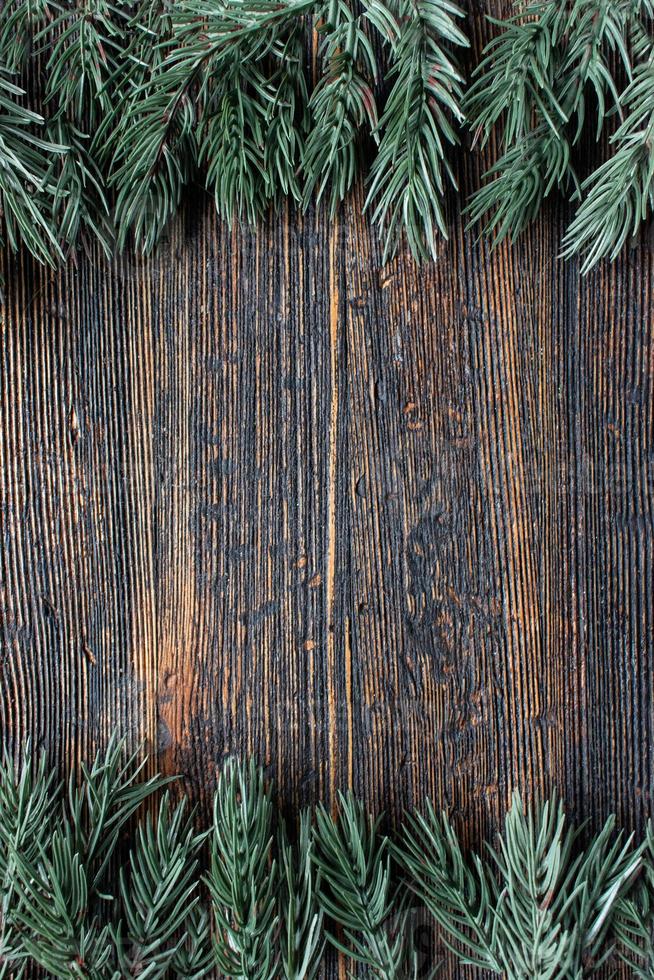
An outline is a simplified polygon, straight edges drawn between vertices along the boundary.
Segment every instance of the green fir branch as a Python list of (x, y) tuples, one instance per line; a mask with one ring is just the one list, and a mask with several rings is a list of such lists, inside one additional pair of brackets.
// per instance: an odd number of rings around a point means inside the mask
[(0, 768), (0, 967), (7, 973), (21, 972), (26, 963), (26, 953), (20, 938), (20, 931), (16, 929), (15, 915), (20, 904), (17, 883), (16, 854), (32, 866), (45, 849), (53, 831), (53, 822), (60, 786), (56, 783), (54, 771), (47, 769), (44, 755), (36, 765), (32, 758), (32, 746), (28, 740), (22, 754), (18, 771), (5, 750)]
[(301, 20), (290, 28), (287, 36), (275, 42), (269, 54), (275, 66), (270, 80), (271, 96), (268, 102), (264, 127), (263, 168), (267, 178), (269, 196), (277, 202), (281, 196), (292, 197), (298, 204), (302, 199), (300, 169), (309, 121), (307, 84), (303, 66), (304, 50), (304, 39)]
[(26, 954), (43, 969), (55, 976), (70, 979), (87, 977), (97, 980), (114, 975), (113, 948), (108, 924), (101, 925), (98, 917), (89, 911), (92, 898), (91, 886), (92, 874), (74, 847), (74, 835), (63, 830), (55, 829), (47, 845), (33, 862), (18, 851), (11, 851), (16, 870), (15, 885), (19, 903), (12, 919)]
[(35, 44), (35, 36), (39, 35), (45, 23), (51, 19), (50, 9), (48, 0), (7, 0), (0, 8), (0, 61), (11, 75), (17, 73), (23, 69)]
[(266, 209), (269, 197), (264, 158), (264, 138), (268, 106), (274, 99), (268, 80), (260, 70), (238, 56), (215, 74), (210, 81), (202, 121), (199, 148), (199, 161), (206, 167), (206, 186), (213, 194), (216, 210), (231, 228), (234, 221), (245, 222), (254, 225)]
[(77, 0), (77, 3), (48, 3), (48, 9), (53, 16), (35, 38), (36, 46), (44, 46), (50, 51), (46, 66), (46, 105), (51, 102), (53, 115), (62, 115), (79, 126), (85, 126), (92, 132), (112, 107), (110, 81), (119, 71), (119, 65), (126, 40), (127, 19), (119, 6), (115, 6), (104, 0)]
[(638, 880), (634, 889), (620, 899), (615, 921), (615, 932), (620, 945), (620, 957), (630, 968), (634, 975), (642, 980), (654, 980), (654, 829), (650, 822), (647, 827), (643, 853), (644, 861), (642, 877)]
[(400, 841), (395, 850), (398, 861), (405, 871), (415, 895), (425, 906), (446, 934), (445, 941), (449, 948), (459, 956), (464, 964), (498, 973), (502, 972), (496, 941), (497, 929), (493, 909), (494, 885), (486, 866), (477, 855), (472, 854), (468, 862), (464, 857), (460, 843), (447, 815), (437, 816), (431, 802), (427, 800), (426, 813), (409, 815)]
[(53, 191), (52, 200), (52, 219), (57, 240), (64, 252), (72, 250), (85, 232), (99, 244), (108, 259), (113, 252), (114, 234), (111, 212), (105, 191), (105, 182), (98, 163), (94, 158), (89, 138), (61, 116), (57, 116), (46, 124), (46, 133), (52, 141), (67, 147), (58, 164), (53, 170), (51, 178)]
[(378, 119), (373, 84), (377, 77), (377, 65), (372, 45), (364, 29), (363, 15), (356, 15), (345, 0), (329, 0), (319, 30), (323, 37), (321, 48), (324, 65), (323, 72), (309, 100), (310, 125), (302, 159), (304, 182), (303, 204), (306, 209), (314, 193), (318, 202), (326, 195), (329, 200), (329, 213), (333, 217), (339, 204), (353, 185), (359, 167), (359, 142), (365, 133), (375, 134)]
[(124, 976), (146, 976), (152, 980), (166, 977), (173, 966), (175, 975), (189, 979), (205, 975), (211, 967), (206, 922), (194, 915), (200, 902), (198, 882), (198, 853), (205, 836), (196, 832), (183, 800), (174, 810), (167, 792), (161, 799), (155, 825), (150, 813), (138, 828), (134, 845), (129, 855), (129, 871), (120, 870), (120, 892), (122, 903), (122, 918), (116, 931), (115, 940), (120, 967)]
[(490, 849), (490, 863), (474, 855), (470, 863), (466, 862), (455, 834), (445, 816), (439, 820), (430, 805), (425, 816), (410, 817), (399, 854), (416, 893), (449, 936), (456, 950), (463, 948), (463, 961), (502, 974), (511, 980), (527, 976), (547, 980), (586, 977), (600, 966), (611, 951), (607, 938), (621, 897), (627, 892), (641, 868), (641, 855), (629, 839), (614, 835), (614, 821), (611, 817), (583, 850), (578, 847), (579, 830), (568, 825), (561, 804), (554, 799), (535, 812), (524, 809), (516, 793), (496, 849)]
[(408, 931), (404, 929), (404, 912), (396, 885), (392, 880), (390, 841), (379, 831), (379, 820), (373, 821), (352, 794), (339, 795), (339, 813), (335, 820), (321, 805), (316, 810), (316, 862), (320, 875), (319, 899), (326, 915), (342, 928), (345, 942), (330, 933), (328, 938), (336, 948), (356, 961), (365, 965), (373, 976), (383, 980), (401, 980), (414, 975), (414, 963)]
[(188, 980), (199, 980), (212, 970), (214, 966), (214, 958), (211, 937), (211, 921), (209, 912), (204, 901), (200, 900), (189, 908), (183, 924), (183, 939), (176, 949), (171, 962), (171, 966), (174, 976)]
[(16, 251), (21, 243), (40, 262), (52, 265), (63, 256), (51, 218), (54, 190), (51, 173), (54, 161), (67, 153), (67, 146), (51, 143), (45, 138), (43, 117), (23, 106), (21, 100), (26, 92), (9, 80), (9, 75), (0, 68), (0, 209), (4, 222), (5, 236), (10, 247)]
[(473, 195), (467, 209), (472, 226), (488, 215), (484, 229), (486, 234), (493, 235), (496, 244), (506, 238), (513, 242), (538, 215), (545, 200), (554, 189), (567, 190), (571, 183), (576, 185), (576, 179), (571, 168), (571, 150), (567, 140), (559, 138), (544, 122), (526, 133), (517, 145), (510, 146), (485, 174), (486, 183)]
[(310, 812), (306, 810), (300, 814), (299, 837), (296, 846), (290, 845), (283, 825), (279, 834), (279, 848), (281, 873), (280, 896), (281, 954), (280, 961), (284, 980), (313, 980), (319, 969), (325, 945), (323, 929), (323, 912), (318, 900), (318, 890), (320, 886), (320, 875), (314, 863), (315, 846), (313, 837)]
[(651, 212), (654, 205), (654, 59), (650, 58), (647, 63), (636, 68), (632, 82), (620, 101), (626, 116), (611, 140), (613, 155), (595, 170), (582, 184), (583, 199), (564, 237), (562, 255), (568, 257), (578, 254), (582, 257), (581, 273), (587, 273), (603, 258), (615, 258), (627, 240), (636, 235), (641, 224)]
[(230, 759), (221, 774), (214, 801), (213, 822), (210, 840), (211, 866), (206, 881), (211, 895), (215, 922), (214, 950), (217, 966), (225, 976), (250, 980), (272, 980), (278, 968), (276, 898), (278, 886), (277, 862), (272, 858), (273, 827), (272, 822), (273, 814), (270, 789), (265, 787), (263, 771), (251, 761), (248, 766)]
[(380, 139), (379, 149), (372, 166), (366, 208), (373, 207), (372, 222), (386, 227), (383, 258), (384, 262), (396, 252), (403, 229), (412, 253), (417, 259), (436, 258), (438, 233), (447, 238), (443, 201), (446, 179), (456, 189), (456, 179), (446, 157), (446, 145), (459, 143), (451, 120), (462, 123), (463, 79), (445, 45), (466, 47), (469, 42), (455, 21), (463, 14), (450, 0), (400, 0), (395, 13), (381, 0), (371, 0), (367, 14), (389, 41), (393, 50), (392, 68), (388, 76), (393, 82), (378, 128)]
[(140, 750), (127, 754), (125, 739), (112, 736), (104, 753), (98, 753), (90, 768), (82, 762), (79, 783), (72, 774), (68, 786), (67, 803), (74, 843), (74, 853), (79, 855), (92, 877), (91, 885), (96, 891), (100, 888), (124, 827), (132, 818), (146, 800), (174, 778), (156, 775), (146, 780), (141, 779), (147, 764), (147, 758), (140, 759)]
[(490, 214), (484, 229), (499, 241), (507, 236), (514, 240), (538, 213), (545, 198), (556, 188), (568, 196), (579, 197), (582, 191), (572, 165), (572, 149), (580, 140), (588, 113), (588, 94), (593, 93), (596, 110), (596, 138), (600, 136), (606, 117), (621, 107), (615, 63), (630, 77), (634, 58), (643, 48), (628, 42), (642, 16), (641, 5), (633, 0), (575, 0), (569, 5), (550, 0), (534, 0), (519, 7), (517, 13), (505, 21), (492, 21), (500, 31), (488, 44), (465, 103), (471, 126), (483, 146), (501, 123), (501, 155), (485, 175), (486, 184), (473, 195), (469, 209), (472, 224)]
[(129, 23), (132, 42), (127, 50), (124, 70), (116, 80), (117, 94), (111, 109), (104, 118), (94, 140), (94, 148), (109, 173), (108, 183), (115, 195), (114, 212), (117, 246), (122, 251), (131, 239), (137, 249), (146, 253), (153, 249), (180, 205), (183, 191), (195, 172), (197, 153), (195, 132), (196, 116), (186, 85), (190, 83), (178, 73), (163, 68), (170, 51), (173, 23), (170, 5), (164, 0), (144, 0)]

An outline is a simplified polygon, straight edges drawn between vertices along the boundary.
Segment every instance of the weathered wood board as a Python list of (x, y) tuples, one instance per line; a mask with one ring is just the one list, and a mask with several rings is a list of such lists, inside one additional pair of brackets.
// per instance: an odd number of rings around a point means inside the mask
[[(290, 808), (351, 785), (375, 808), (394, 815), (430, 796), (464, 814), (471, 843), (497, 824), (514, 787), (532, 796), (557, 785), (573, 811), (596, 825), (613, 809), (624, 825), (642, 827), (651, 807), (654, 748), (654, 527), (654, 304), (651, 253), (644, 242), (586, 278), (556, 258), (565, 216), (554, 203), (515, 247), (477, 243), (450, 201), (451, 236), (435, 263), (419, 268), (405, 255), (381, 269), (378, 241), (361, 215), (360, 189), (332, 225), (324, 213), (281, 212), (257, 232), (229, 233), (203, 201), (189, 205), (154, 258), (105, 261), (96, 251), (55, 274), (19, 259), (5, 259), (6, 301), (0, 325), (0, 664), (0, 729), (10, 747), (31, 734), (62, 764), (90, 754), (115, 728), (149, 743), (155, 766), (183, 773), (188, 791), (203, 802), (226, 753), (255, 753), (276, 780), (281, 801)], [(464, 192), (478, 182), (478, 160), (461, 155), (460, 174)]]

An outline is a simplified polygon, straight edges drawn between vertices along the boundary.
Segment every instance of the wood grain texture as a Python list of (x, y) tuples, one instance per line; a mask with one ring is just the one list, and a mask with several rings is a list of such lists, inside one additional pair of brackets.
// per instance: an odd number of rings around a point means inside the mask
[[(22, 258), (5, 258), (6, 300), (0, 327), (0, 443), (2, 550), (0, 556), (0, 727), (12, 748), (30, 734), (62, 765), (91, 753), (115, 728), (150, 744), (154, 767), (183, 773), (187, 790), (204, 804), (227, 753), (255, 753), (276, 780), (280, 801), (290, 809), (352, 785), (374, 810), (386, 809), (392, 818), (429, 795), (462, 815), (471, 845), (497, 825), (516, 786), (529, 797), (559, 786), (573, 812), (597, 826), (611, 809), (627, 827), (642, 828), (652, 808), (654, 647), (653, 627), (654, 319), (651, 252), (643, 244), (582, 280), (576, 265), (555, 259), (567, 215), (553, 203), (518, 245), (493, 252), (465, 231), (454, 200), (450, 204), (451, 236), (435, 262), (419, 268), (405, 254), (381, 269), (379, 245), (362, 215), (360, 188), (331, 225), (324, 214), (283, 211), (254, 232), (228, 232), (204, 202), (190, 203), (153, 259), (125, 256), (107, 264), (96, 251), (54, 274)], [(480, 160), (461, 153), (459, 171), (463, 193), (477, 185)]]

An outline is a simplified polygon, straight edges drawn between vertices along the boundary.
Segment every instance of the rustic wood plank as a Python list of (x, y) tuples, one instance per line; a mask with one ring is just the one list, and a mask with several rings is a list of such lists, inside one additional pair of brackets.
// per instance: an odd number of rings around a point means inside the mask
[[(555, 259), (567, 215), (553, 203), (519, 244), (492, 251), (465, 230), (454, 201), (450, 201), (451, 236), (435, 262), (419, 268), (404, 253), (382, 269), (377, 239), (362, 214), (359, 188), (331, 226), (322, 210), (302, 218), (288, 208), (257, 232), (228, 232), (203, 201), (188, 206), (155, 256), (147, 260), (127, 256), (108, 265), (96, 252), (54, 273), (5, 257), (6, 302), (0, 322), (0, 497), (3, 543), (0, 559), (0, 727), (13, 749), (30, 734), (62, 765), (90, 753), (116, 728), (150, 744), (154, 767), (183, 773), (188, 792), (206, 804), (222, 759), (231, 752), (256, 753), (277, 781), (280, 802), (290, 809), (352, 785), (376, 811), (385, 807), (393, 818), (430, 795), (462, 815), (472, 845), (496, 825), (515, 787), (532, 797), (559, 786), (573, 811), (597, 825), (614, 808), (625, 825), (642, 828), (652, 805), (654, 652), (652, 479), (654, 463), (652, 254), (644, 244), (581, 281), (576, 266)], [(462, 152), (459, 164), (463, 193), (477, 184), (480, 161)]]

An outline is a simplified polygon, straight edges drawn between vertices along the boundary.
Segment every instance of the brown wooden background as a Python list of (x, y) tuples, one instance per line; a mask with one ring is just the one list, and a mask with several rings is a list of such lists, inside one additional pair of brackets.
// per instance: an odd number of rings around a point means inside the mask
[[(530, 795), (558, 785), (573, 811), (596, 825), (613, 809), (625, 825), (641, 827), (650, 811), (654, 754), (653, 659), (654, 298), (651, 287), (652, 255), (644, 242), (584, 280), (556, 256), (567, 212), (553, 203), (517, 247), (490, 248), (464, 232), (456, 200), (450, 202), (451, 239), (442, 243), (438, 261), (419, 268), (405, 255), (381, 269), (378, 241), (362, 218), (360, 188), (331, 225), (324, 213), (281, 212), (257, 232), (229, 233), (203, 202), (190, 203), (153, 259), (125, 257), (108, 265), (96, 251), (54, 274), (20, 259), (5, 260), (6, 300), (0, 327), (0, 440), (2, 547), (0, 559), (0, 727), (10, 747), (31, 734), (62, 764), (89, 755), (115, 728), (150, 745), (156, 767), (183, 773), (189, 793), (203, 801), (226, 753), (255, 753), (277, 780), (279, 797), (289, 809), (349, 785), (392, 816), (430, 796), (464, 814), (471, 843), (496, 825), (515, 786)], [(478, 156), (460, 153), (459, 173), (464, 193), (478, 185)]]

